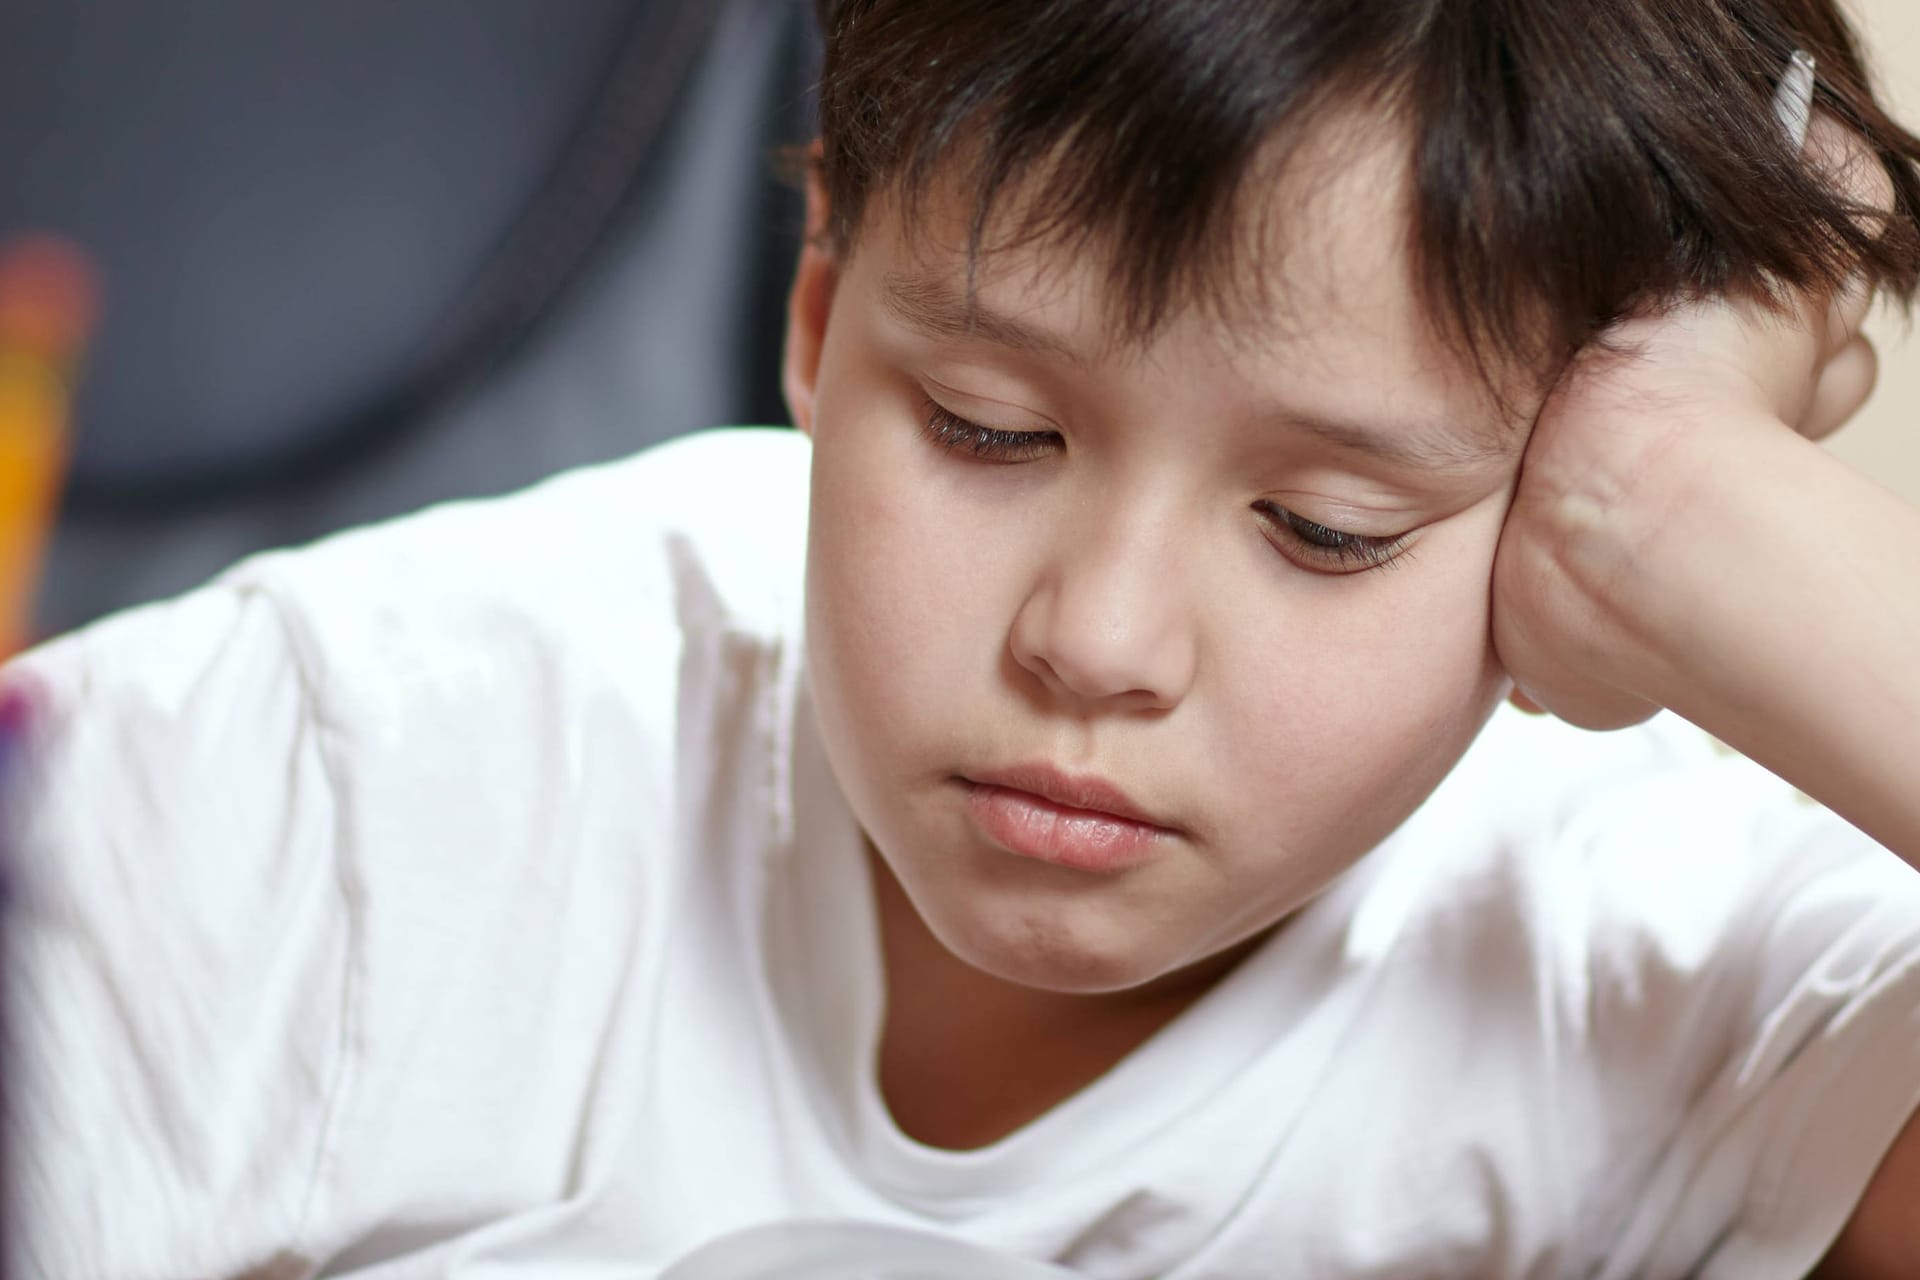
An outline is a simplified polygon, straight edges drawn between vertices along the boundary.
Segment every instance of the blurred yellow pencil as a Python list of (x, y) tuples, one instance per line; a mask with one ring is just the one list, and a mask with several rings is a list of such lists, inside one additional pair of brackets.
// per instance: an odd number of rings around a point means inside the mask
[(72, 379), (95, 316), (97, 292), (94, 273), (85, 256), (61, 240), (35, 236), (0, 245), (0, 658), (11, 654), (34, 639), (31, 617), (39, 570), (65, 471)]

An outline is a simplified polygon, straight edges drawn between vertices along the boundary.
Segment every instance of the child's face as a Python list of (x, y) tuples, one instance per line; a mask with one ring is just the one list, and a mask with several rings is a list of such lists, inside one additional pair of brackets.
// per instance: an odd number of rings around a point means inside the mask
[[(1291, 199), (1285, 259), (1273, 265), (1273, 313), (1244, 321), (1229, 339), (1200, 311), (1178, 313), (1143, 352), (1109, 347), (1101, 259), (1036, 245), (987, 255), (978, 284), (979, 310), (1056, 341), (1061, 350), (1012, 344), (985, 322), (973, 336), (939, 332), (933, 321), (965, 288), (965, 203), (936, 195), (910, 239), (889, 202), (873, 204), (847, 262), (810, 248), (796, 284), (786, 377), (796, 418), (815, 440), (808, 587), (809, 668), (827, 750), (857, 818), (927, 924), (951, 951), (988, 974), (1037, 988), (1088, 993), (1139, 987), (1212, 956), (1280, 921), (1399, 824), (1457, 761), (1508, 687), (1489, 640), (1489, 576), (1526, 429), (1497, 414), (1470, 364), (1433, 336), (1414, 298), (1395, 145), (1347, 138), (1313, 199)], [(1121, 871), (1077, 870), (1009, 851), (978, 818), (979, 778), (1034, 764), (1108, 780), (1171, 831), (1148, 842), (1148, 860)], [(926, 403), (1004, 432), (1051, 433), (1003, 458), (937, 442), (927, 429)], [(1388, 563), (1314, 550), (1326, 530), (1407, 542)]]

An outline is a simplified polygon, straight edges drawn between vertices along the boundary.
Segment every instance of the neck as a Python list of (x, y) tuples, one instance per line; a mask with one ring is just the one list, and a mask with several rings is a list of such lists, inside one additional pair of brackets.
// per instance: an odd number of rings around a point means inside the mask
[(1193, 965), (1130, 990), (1092, 995), (1053, 992), (1021, 986), (986, 974), (950, 953), (926, 925), (883, 860), (869, 845), (887, 995), (879, 1068), (881, 1091), (903, 1132), (929, 1145), (965, 1150), (993, 1142), (1034, 1119), (1097, 1079), (1205, 994), (1266, 938), (1264, 933)]

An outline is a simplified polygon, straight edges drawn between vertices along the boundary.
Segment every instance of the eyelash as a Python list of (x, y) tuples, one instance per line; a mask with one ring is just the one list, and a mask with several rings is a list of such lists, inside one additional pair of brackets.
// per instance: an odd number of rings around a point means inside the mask
[[(1406, 553), (1408, 536), (1372, 537), (1342, 532), (1306, 519), (1274, 503), (1262, 501), (1254, 507), (1270, 526), (1283, 530), (1300, 554), (1317, 562), (1324, 571), (1351, 573), (1393, 565)], [(1000, 463), (1022, 463), (1040, 458), (1062, 442), (1057, 432), (1015, 432), (984, 426), (956, 415), (929, 397), (923, 401), (924, 429), (931, 443), (947, 452), (963, 451), (978, 459)]]
[(1395, 565), (1407, 554), (1408, 536), (1372, 537), (1339, 531), (1306, 519), (1276, 504), (1264, 501), (1255, 506), (1271, 525), (1284, 529), (1289, 537), (1311, 557), (1344, 572), (1356, 572)]
[(928, 397), (923, 404), (926, 421), (925, 429), (932, 442), (948, 452), (963, 450), (980, 459), (1006, 463), (1026, 462), (1039, 458), (1062, 440), (1056, 432), (1016, 432), (987, 427), (960, 417)]

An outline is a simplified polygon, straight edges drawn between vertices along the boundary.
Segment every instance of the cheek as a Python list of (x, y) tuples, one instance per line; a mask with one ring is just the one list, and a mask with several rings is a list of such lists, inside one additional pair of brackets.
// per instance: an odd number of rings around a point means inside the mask
[(988, 581), (981, 568), (1002, 558), (969, 536), (969, 509), (920, 479), (926, 462), (910, 421), (860, 425), (858, 437), (831, 429), (815, 445), (807, 597), (809, 662), (825, 714), (841, 720), (841, 735), (872, 762), (908, 760), (928, 753), (927, 734), (953, 722), (951, 703), (979, 690), (1004, 642), (1004, 626), (994, 629), (997, 581)]
[(1429, 537), (1416, 563), (1370, 571), (1365, 582), (1340, 583), (1309, 605), (1274, 610), (1262, 623), (1267, 642), (1239, 657), (1236, 668), (1247, 673), (1243, 696), (1231, 700), (1235, 767), (1259, 775), (1248, 795), (1288, 796), (1294, 803), (1269, 807), (1298, 825), (1286, 835), (1286, 844), (1345, 856), (1378, 842), (1416, 807), (1463, 754), (1504, 693), (1504, 676), (1493, 653), (1489, 630), (1491, 565), (1504, 503), (1456, 516), (1442, 537)]
[(806, 594), (809, 666), (820, 693), (821, 713), (857, 732), (871, 733), (897, 718), (885, 708), (899, 675), (902, 635), (919, 609), (902, 588), (899, 560), (904, 515), (884, 490), (863, 483), (857, 468), (837, 464), (830, 435), (816, 445), (812, 489)]

